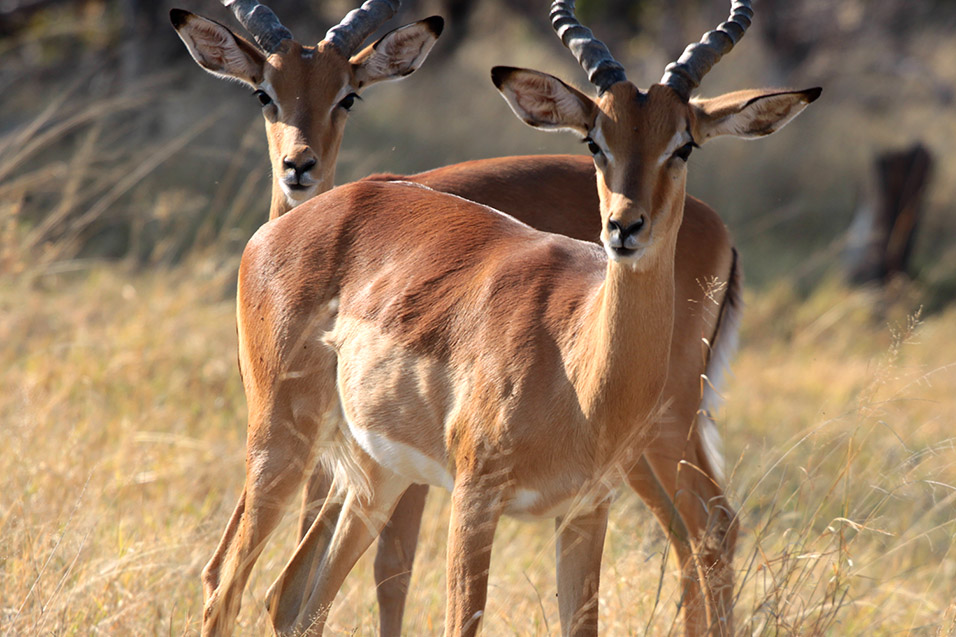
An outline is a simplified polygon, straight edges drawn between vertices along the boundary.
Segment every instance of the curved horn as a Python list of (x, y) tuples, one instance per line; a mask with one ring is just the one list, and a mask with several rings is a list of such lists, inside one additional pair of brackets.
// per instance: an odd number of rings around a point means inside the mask
[(750, 0), (733, 0), (730, 17), (715, 29), (706, 33), (699, 42), (690, 44), (678, 59), (667, 66), (660, 83), (671, 86), (686, 102), (703, 77), (722, 56), (731, 50), (744, 34), (751, 23), (753, 12)]
[(364, 41), (375, 30), (396, 13), (400, 5), (400, 0), (367, 0), (360, 8), (350, 11), (340, 23), (328, 31), (324, 38), (346, 56), (351, 55)]
[(277, 50), (282, 40), (293, 39), (291, 32), (282, 25), (273, 11), (255, 0), (220, 0), (223, 5), (232, 10), (236, 18), (266, 52), (272, 53)]
[(572, 53), (584, 69), (592, 83), (603, 92), (615, 83), (626, 80), (623, 66), (614, 59), (605, 44), (595, 38), (591, 31), (580, 23), (574, 15), (574, 0), (555, 0), (552, 4), (550, 14), (553, 28), (564, 44)]

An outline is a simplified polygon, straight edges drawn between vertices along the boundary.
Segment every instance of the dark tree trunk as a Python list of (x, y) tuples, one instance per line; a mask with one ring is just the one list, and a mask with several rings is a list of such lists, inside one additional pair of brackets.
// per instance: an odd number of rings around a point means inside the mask
[(930, 179), (933, 160), (927, 149), (919, 143), (906, 150), (889, 152), (879, 155), (875, 162), (875, 182), (867, 199), (857, 212), (849, 232), (847, 255), (848, 274), (853, 282), (859, 284), (875, 281), (883, 283), (897, 274), (907, 272), (920, 215), (923, 196)]

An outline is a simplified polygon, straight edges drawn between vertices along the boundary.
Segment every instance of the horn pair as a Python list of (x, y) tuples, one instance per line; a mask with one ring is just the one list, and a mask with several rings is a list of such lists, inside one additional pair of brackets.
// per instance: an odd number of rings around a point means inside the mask
[[(686, 101), (705, 75), (721, 57), (731, 50), (750, 26), (753, 14), (750, 0), (733, 0), (730, 17), (715, 29), (706, 33), (700, 42), (689, 45), (678, 59), (665, 67), (665, 72), (660, 82), (671, 87)], [(550, 14), (553, 28), (587, 73), (590, 81), (603, 93), (612, 85), (626, 79), (623, 67), (611, 55), (605, 44), (595, 38), (589, 29), (580, 24), (574, 14), (574, 0), (554, 0)]]
[[(340, 23), (327, 32), (325, 39), (346, 56), (351, 55), (370, 34), (396, 13), (400, 5), (400, 0), (367, 0), (361, 7), (348, 13)], [(231, 10), (240, 23), (253, 37), (260, 47), (270, 54), (276, 52), (283, 40), (293, 39), (291, 32), (281, 23), (273, 11), (256, 0), (220, 0), (223, 5)]]

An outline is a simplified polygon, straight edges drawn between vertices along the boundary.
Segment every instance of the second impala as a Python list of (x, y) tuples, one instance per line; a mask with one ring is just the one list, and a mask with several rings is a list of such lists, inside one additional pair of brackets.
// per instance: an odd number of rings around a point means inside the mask
[[(551, 18), (600, 93), (593, 99), (551, 76), (526, 70), (496, 67), (492, 78), (518, 116), (536, 127), (571, 130), (590, 144), (597, 171), (601, 246), (538, 231), (490, 208), (413, 184), (366, 181), (331, 190), (261, 228), (249, 243), (241, 263), (238, 296), (239, 359), (250, 413), (244, 498), (227, 528), (214, 560), (218, 564), (204, 611), (205, 633), (229, 632), (251, 566), (321, 446), (334, 468), (338, 498), (329, 500), (273, 588), (269, 609), (281, 634), (321, 633), (327, 611), (346, 574), (378, 533), (403, 491), (415, 481), (444, 487), (453, 492), (448, 552), (446, 634), (474, 635), (483, 615), (492, 539), (501, 514), (552, 516), (558, 523), (558, 587), (563, 633), (595, 634), (597, 626), (597, 590), (610, 491), (655, 437), (674, 329), (674, 258), (684, 206), (687, 158), (695, 147), (719, 135), (762, 136), (778, 130), (817, 97), (821, 91), (744, 91), (701, 102), (689, 99), (700, 78), (739, 37), (750, 20), (748, 3), (736, 3), (732, 19), (694, 45), (646, 92), (632, 84), (604, 46), (576, 21), (565, 2), (556, 2)], [(700, 630), (732, 632), (731, 616), (722, 616)], [(334, 529), (320, 522), (327, 514), (337, 520)]]

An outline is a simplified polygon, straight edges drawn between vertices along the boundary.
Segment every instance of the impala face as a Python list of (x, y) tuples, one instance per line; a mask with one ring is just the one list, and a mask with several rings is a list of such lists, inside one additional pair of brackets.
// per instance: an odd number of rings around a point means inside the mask
[[(349, 17), (315, 46), (301, 45), (276, 21), (266, 28), (268, 51), (235, 34), (222, 24), (175, 8), (170, 14), (173, 26), (198, 64), (214, 75), (239, 81), (253, 89), (253, 95), (261, 107), (264, 118), (273, 177), (273, 193), (270, 218), (274, 218), (312, 197), (333, 187), (337, 159), (348, 114), (364, 88), (377, 82), (406, 77), (421, 65), (442, 31), (443, 19), (433, 17), (395, 29), (359, 52), (351, 52), (377, 24), (365, 22), (359, 29)], [(263, 6), (257, 5), (255, 10), (262, 14)]]
[(357, 99), (361, 86), (348, 60), (326, 42), (315, 46), (304, 46), (294, 41), (285, 41), (279, 51), (269, 56), (262, 65), (262, 79), (256, 83), (254, 94), (262, 108), (274, 178), (290, 208), (332, 187), (336, 161), (349, 111)]
[(602, 219), (600, 238), (609, 259), (637, 270), (642, 269), (642, 261), (661, 247), (663, 236), (673, 240), (683, 211), (687, 159), (696, 144), (692, 135), (695, 114), (691, 106), (669, 87), (655, 84), (645, 92), (626, 80), (616, 82), (596, 98), (591, 98), (554, 77), (540, 72), (498, 66), (492, 73), (493, 80), (516, 114), (530, 125), (549, 130), (567, 129), (579, 135), (594, 157)]
[(647, 257), (656, 256), (659, 250), (672, 249), (682, 219), (686, 181), (686, 163), (694, 147), (722, 134), (748, 138), (763, 137), (783, 127), (820, 95), (820, 88), (797, 91), (755, 90), (739, 91), (711, 99), (690, 99), (668, 84), (654, 84), (645, 92), (619, 75), (593, 99), (551, 75), (526, 69), (499, 66), (492, 70), (492, 80), (516, 114), (529, 125), (547, 130), (570, 130), (580, 136), (594, 157), (602, 223), (600, 238), (609, 260), (637, 271), (645, 270)]
[(660, 238), (667, 235), (679, 223), (683, 207), (687, 160), (695, 143), (691, 135), (692, 112), (669, 87), (654, 85), (645, 93), (629, 82), (618, 82), (596, 100), (597, 114), (585, 140), (594, 158), (598, 176), (598, 190), (602, 203), (602, 225), (600, 237), (609, 259), (638, 268), (642, 258), (657, 247)]

